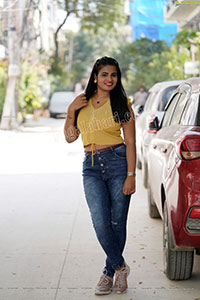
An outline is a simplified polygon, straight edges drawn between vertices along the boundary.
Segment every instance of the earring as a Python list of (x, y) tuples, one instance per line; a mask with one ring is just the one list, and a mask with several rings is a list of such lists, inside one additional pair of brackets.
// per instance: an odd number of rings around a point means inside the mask
[(97, 83), (97, 81), (98, 80), (94, 79), (94, 83)]

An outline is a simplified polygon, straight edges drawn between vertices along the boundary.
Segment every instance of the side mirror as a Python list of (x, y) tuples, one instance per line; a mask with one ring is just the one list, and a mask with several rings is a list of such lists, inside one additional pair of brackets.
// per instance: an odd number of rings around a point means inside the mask
[(141, 114), (144, 110), (144, 106), (143, 105), (139, 105), (141, 106), (138, 108), (138, 113)]
[(157, 133), (157, 132), (159, 129), (159, 120), (157, 116), (155, 116), (149, 123), (148, 128), (149, 126), (148, 132), (153, 133)]

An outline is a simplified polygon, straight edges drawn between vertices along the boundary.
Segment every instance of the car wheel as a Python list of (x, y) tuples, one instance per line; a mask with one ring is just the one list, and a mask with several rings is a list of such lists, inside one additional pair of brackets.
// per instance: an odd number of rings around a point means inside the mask
[(52, 118), (56, 118), (57, 115), (54, 113), (50, 112), (50, 117)]
[(142, 169), (142, 164), (140, 160), (138, 158), (136, 166), (138, 169)]
[(160, 215), (156, 205), (153, 201), (152, 196), (151, 190), (149, 184), (148, 185), (147, 192), (148, 198), (147, 196), (148, 200), (148, 206), (149, 216), (152, 218), (160, 218)]
[(167, 204), (165, 200), (164, 209), (163, 231), (163, 251), (164, 267), (164, 271), (167, 277), (171, 280), (185, 280), (190, 278), (191, 277), (193, 265), (194, 251), (189, 251), (173, 250), (174, 246), (172, 230), (168, 215), (167, 206)]

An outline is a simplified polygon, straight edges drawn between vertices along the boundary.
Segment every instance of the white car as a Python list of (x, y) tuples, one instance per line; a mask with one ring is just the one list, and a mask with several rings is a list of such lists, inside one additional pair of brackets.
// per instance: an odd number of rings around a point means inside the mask
[(50, 117), (54, 117), (54, 118), (58, 115), (66, 115), (69, 104), (74, 100), (75, 96), (74, 92), (70, 91), (65, 91), (61, 92), (57, 92), (53, 93), (51, 98), (50, 100), (49, 107)]
[(143, 184), (147, 189), (147, 156), (148, 146), (154, 134), (153, 132), (149, 132), (149, 124), (154, 115), (158, 116), (159, 122), (162, 118), (164, 113), (164, 108), (170, 98), (172, 94), (175, 90), (184, 80), (179, 80), (177, 81), (173, 81), (161, 82), (157, 83), (149, 90), (143, 113), (136, 118), (136, 135), (137, 157), (137, 166), (140, 170), (142, 167), (143, 179)]

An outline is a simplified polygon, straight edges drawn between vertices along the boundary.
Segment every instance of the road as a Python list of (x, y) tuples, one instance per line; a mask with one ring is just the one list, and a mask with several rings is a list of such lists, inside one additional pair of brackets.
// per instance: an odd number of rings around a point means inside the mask
[[(0, 279), (0, 300), (80, 300), (97, 299), (93, 294), (93, 289), (99, 278), (104, 265), (104, 255), (96, 239), (84, 197), (81, 174), (83, 151), (80, 138), (72, 144), (66, 144), (63, 132), (64, 119), (54, 120), (41, 118), (38, 122), (29, 120), (19, 131), (0, 131), (0, 180), (1, 184), (0, 195), (1, 208), (0, 213)], [(132, 197), (128, 223), (128, 235), (126, 249), (124, 254), (131, 269), (128, 292), (123, 295), (117, 295), (101, 296), (101, 299), (140, 300), (149, 299), (200, 300), (200, 257), (196, 255), (192, 279), (178, 282), (168, 280), (163, 272), (162, 245), (162, 221), (149, 219), (147, 209), (146, 191), (142, 185), (141, 171), (137, 170), (137, 192)]]

